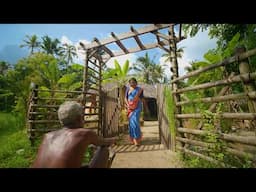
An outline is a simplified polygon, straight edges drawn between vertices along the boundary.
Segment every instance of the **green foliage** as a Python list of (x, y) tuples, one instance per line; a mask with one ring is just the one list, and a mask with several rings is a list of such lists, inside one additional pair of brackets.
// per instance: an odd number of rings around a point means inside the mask
[(38, 37), (35, 35), (31, 35), (33, 36), (26, 35), (26, 39), (23, 40), (25, 44), (20, 45), (21, 49), (23, 47), (29, 47), (30, 51), (30, 54), (33, 54), (34, 53), (34, 49), (37, 48), (39, 48), (41, 44), (41, 43), (42, 42), (38, 41)]
[(119, 85), (121, 86), (126, 84), (128, 80), (128, 73), (130, 69), (129, 64), (129, 60), (126, 60), (122, 68), (120, 64), (119, 64), (117, 60), (114, 60), (114, 62), (115, 68), (110, 68), (105, 72), (103, 74), (104, 83), (109, 82), (115, 82)]
[(0, 113), (0, 147), (1, 145), (0, 152), (0, 167), (3, 168), (16, 168), (29, 167), (35, 156), (36, 152), (36, 148), (32, 148), (29, 141), (27, 137), (26, 131), (24, 128), (25, 124), (23, 119), (23, 115), (19, 113)]
[(164, 75), (164, 70), (162, 66), (158, 64), (155, 63), (154, 60), (150, 59), (151, 58), (147, 55), (149, 54), (147, 52), (144, 57), (138, 57), (136, 61), (133, 68), (132, 68), (138, 75), (139, 76), (138, 81), (141, 81), (148, 84), (162, 83), (165, 80)]
[(170, 133), (175, 136), (176, 133), (175, 128), (175, 115), (174, 117), (175, 111), (174, 112), (175, 106), (175, 104), (174, 104), (172, 92), (170, 88), (166, 86), (165, 85), (164, 94), (164, 95), (166, 99), (166, 110), (168, 118), (170, 129)]
[[(225, 167), (236, 167), (243, 168), (252, 167), (252, 161), (247, 157), (244, 158), (238, 157), (227, 152), (227, 144), (224, 140), (220, 139), (220, 133), (222, 133), (223, 127), (220, 127), (222, 121), (217, 118), (217, 117), (222, 111), (222, 106), (224, 105), (219, 104), (217, 107), (216, 114), (213, 113), (207, 110), (203, 111), (202, 113), (204, 125), (204, 130), (207, 133), (199, 138), (204, 142), (209, 143), (208, 147), (204, 150), (199, 152), (214, 159), (218, 161), (219, 163), (215, 164), (216, 163), (207, 162), (207, 161), (197, 157), (189, 156), (186, 155), (184, 158), (185, 163), (190, 167), (200, 167), (211, 168), (222, 167), (224, 166), (220, 163), (223, 163)], [(193, 150), (198, 150), (195, 146)]]

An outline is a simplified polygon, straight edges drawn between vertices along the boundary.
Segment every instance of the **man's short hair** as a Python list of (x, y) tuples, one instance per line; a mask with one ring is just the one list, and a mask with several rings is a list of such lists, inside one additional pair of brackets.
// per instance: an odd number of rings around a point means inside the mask
[(62, 125), (72, 125), (72, 124), (76, 123), (77, 119), (83, 114), (83, 106), (78, 103), (74, 101), (67, 101), (60, 105), (59, 109), (58, 110), (58, 117)]

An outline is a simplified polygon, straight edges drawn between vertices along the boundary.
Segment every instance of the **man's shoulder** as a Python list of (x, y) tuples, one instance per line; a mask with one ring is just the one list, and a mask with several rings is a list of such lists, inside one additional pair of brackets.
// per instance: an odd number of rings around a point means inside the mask
[(95, 133), (91, 130), (84, 128), (76, 128), (78, 129), (74, 129), (73, 132), (78, 136), (86, 136), (94, 134)]

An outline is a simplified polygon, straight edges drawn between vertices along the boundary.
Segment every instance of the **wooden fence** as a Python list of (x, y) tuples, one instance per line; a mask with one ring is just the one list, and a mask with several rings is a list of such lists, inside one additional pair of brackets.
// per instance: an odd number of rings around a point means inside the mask
[[(256, 97), (255, 86), (256, 72), (249, 70), (248, 58), (252, 56), (256, 55), (256, 49), (245, 52), (245, 48), (238, 48), (235, 55), (220, 62), (191, 72), (181, 77), (176, 76), (171, 82), (172, 86), (172, 92), (174, 97), (176, 108), (175, 119), (180, 122), (176, 124), (176, 130), (177, 134), (176, 138), (175, 146), (172, 147), (189, 154), (197, 156), (211, 162), (218, 162), (212, 157), (203, 151), (211, 147), (216, 143), (207, 142), (201, 138), (210, 133), (205, 129), (203, 121), (206, 119), (201, 110), (196, 107), (194, 113), (190, 113), (184, 114), (183, 109), (190, 104), (195, 106), (201, 103), (210, 103), (209, 108), (204, 110), (209, 110), (214, 118), (214, 125), (215, 129), (212, 133), (221, 141), (225, 142), (225, 152), (241, 158), (246, 158), (254, 162), (256, 161), (256, 129), (255, 125), (256, 115)], [(189, 78), (197, 76), (208, 71), (222, 68), (236, 62), (239, 69), (239, 73), (231, 72), (226, 78), (215, 81), (187, 87), (181, 87), (180, 81)], [(181, 98), (185, 98), (185, 94), (192, 91), (198, 92), (202, 90), (208, 90), (211, 88), (216, 88), (218, 87), (221, 91), (216, 95), (212, 97), (189, 99), (188, 98), (181, 100)], [(246, 101), (247, 107), (248, 111), (242, 110), (231, 110), (230, 107), (225, 108), (230, 110), (220, 112), (216, 111), (217, 105), (219, 102), (229, 107), (232, 103), (238, 103), (242, 101)], [(232, 93), (231, 85), (242, 83), (244, 91), (243, 93)], [(246, 123), (250, 125), (247, 131), (255, 134), (247, 135), (247, 136), (240, 134), (242, 129), (246, 127), (237, 125), (240, 120), (240, 125), (244, 125)], [(224, 119), (229, 119), (231, 123), (227, 130), (224, 131), (219, 122)], [(186, 127), (186, 123), (192, 119), (197, 120), (198, 124), (194, 127)], [(161, 125), (161, 135), (165, 135), (163, 141), (168, 138), (164, 132), (166, 125)], [(223, 166), (227, 166), (222, 163), (219, 163)], [(164, 115), (160, 115), (161, 118)]]
[(172, 148), (171, 143), (171, 138), (172, 136), (170, 130), (170, 124), (167, 112), (167, 103), (166, 98), (164, 95), (165, 85), (161, 84), (158, 84), (157, 87), (157, 99), (158, 113), (159, 131), (160, 143), (164, 144), (164, 146), (168, 149)]
[[(32, 89), (30, 96), (28, 107), (27, 118), (27, 129), (30, 141), (33, 145), (35, 139), (39, 136), (50, 131), (53, 131), (61, 128), (61, 125), (58, 119), (57, 110), (58, 112), (59, 105), (66, 101), (75, 101), (80, 102), (83, 91), (75, 91), (53, 90), (44, 90), (40, 89), (39, 90), (37, 86)], [(86, 98), (87, 103), (85, 103), (84, 108), (85, 109), (84, 116), (85, 119), (84, 128), (94, 130), (105, 137), (114, 136), (118, 135), (121, 133), (126, 132), (128, 128), (127, 125), (121, 125), (119, 121), (120, 109), (119, 94), (119, 90), (120, 89), (116, 88), (111, 91), (106, 92), (102, 92), (102, 96), (101, 100), (103, 104), (102, 114), (100, 113), (99, 106), (95, 105), (91, 106), (91, 98), (96, 99), (96, 104), (98, 104), (99, 97), (93, 97), (87, 93)], [(102, 122), (98, 120), (102, 118)], [(98, 126), (100, 122), (102, 126)], [(99, 115), (101, 118), (98, 118)]]

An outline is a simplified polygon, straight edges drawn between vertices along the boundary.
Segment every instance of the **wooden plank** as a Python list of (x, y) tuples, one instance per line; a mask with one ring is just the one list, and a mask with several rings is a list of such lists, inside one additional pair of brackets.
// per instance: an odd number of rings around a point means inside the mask
[(111, 36), (116, 39), (115, 43), (122, 49), (124, 53), (128, 54), (129, 52), (125, 46), (121, 43), (120, 39), (118, 39), (118, 37), (112, 32), (111, 31)]
[(35, 107), (38, 108), (42, 107), (43, 108), (57, 108), (60, 106), (58, 105), (42, 105), (36, 104), (32, 104), (31, 107)]
[(49, 132), (59, 130), (61, 127), (58, 129), (46, 129), (48, 128), (42, 129), (37, 129), (39, 128), (29, 130), (29, 131), (34, 132)]
[(106, 52), (112, 57), (114, 57), (114, 55), (112, 51), (108, 48), (106, 46), (102, 46), (102, 49)]
[(60, 123), (60, 121), (58, 120), (30, 120), (27, 122), (32, 123), (37, 123), (41, 124), (48, 123)]
[(158, 46), (160, 48), (168, 53), (170, 52), (170, 50), (166, 48), (162, 45), (159, 43)]
[(55, 112), (29, 112), (29, 114), (37, 115), (41, 115), (52, 114), (56, 114), (57, 116), (57, 111)]
[(92, 61), (89, 59), (88, 61), (92, 64), (98, 68), (100, 68), (100, 67), (97, 63)]
[(93, 107), (87, 106), (83, 107), (85, 108), (92, 109), (99, 109), (101, 107), (97, 106)]
[(97, 71), (89, 66), (88, 65), (88, 69), (89, 69), (94, 72), (98, 74), (99, 74), (99, 71)]
[(168, 41), (171, 39), (170, 36), (164, 34), (157, 31), (151, 32), (154, 34), (159, 38), (160, 37)]
[(90, 87), (86, 87), (86, 89), (87, 91), (92, 90), (99, 91), (99, 88)]
[[(139, 29), (137, 29), (138, 34), (144, 34), (153, 31), (169, 27), (170, 26), (175, 24), (160, 24), (156, 25), (152, 24)], [(116, 42), (116, 39), (112, 37), (111, 37), (104, 39), (100, 41), (100, 45), (97, 42), (93, 42), (89, 44), (88, 44), (81, 46), (85, 49), (90, 49), (101, 46), (102, 45), (110, 44), (111, 43)], [(117, 38), (120, 40), (122, 40), (130, 38), (135, 36), (137, 35), (132, 32), (128, 32), (124, 33), (117, 35)], [(81, 41), (80, 44), (83, 44)]]
[[(151, 49), (158, 47), (160, 45), (157, 43), (151, 43), (147, 44), (144, 45), (146, 50)], [(139, 47), (136, 47), (128, 49), (129, 54), (130, 53), (133, 53), (141, 51), (141, 48)], [(122, 51), (118, 51), (114, 53), (114, 57), (120, 56), (123, 55), (127, 55)], [(167, 41), (161, 41), (161, 43), (160, 41), (161, 45), (165, 46), (169, 45), (169, 42)], [(107, 55), (103, 55), (103, 59), (105, 59), (106, 56), (108, 57), (108, 55)]]
[(130, 28), (133, 33), (137, 35), (135, 36), (134, 37), (134, 38), (136, 42), (140, 48), (141, 50), (145, 50), (146, 49), (144, 45), (142, 43), (138, 36), (138, 32), (131, 26)]
[(210, 71), (208, 70), (214, 69), (218, 67), (227, 65), (228, 64), (232, 63), (236, 61), (243, 60), (251, 56), (256, 55), (256, 48), (244, 53), (228, 58), (223, 61), (219, 62), (220, 63), (210, 65), (201, 69), (196, 70), (186, 74), (186, 75), (173, 79), (171, 82), (172, 83), (185, 79), (191, 77), (201, 74), (203, 72)]
[(84, 113), (85, 116), (88, 116), (99, 115), (99, 113)]
[(84, 123), (88, 123), (99, 122), (99, 119), (95, 120), (84, 120)]
[(36, 89), (36, 91), (43, 92), (50, 92), (63, 93), (83, 93), (83, 91), (74, 91), (60, 90), (48, 90)]
[(95, 79), (97, 81), (101, 80), (100, 79), (100, 76), (98, 76), (98, 77), (92, 74), (88, 74), (87, 78), (91, 77)]
[[(158, 43), (158, 47), (169, 53), (170, 51), (170, 50), (164, 47), (160, 40), (159, 36), (157, 34), (156, 37)], [(157, 32), (153, 33), (156, 34), (156, 33)], [(168, 39), (169, 39), (169, 38), (168, 37)]]
[(35, 99), (42, 100), (58, 100), (71, 101), (75, 101), (78, 99), (74, 98), (43, 98), (35, 97)]

